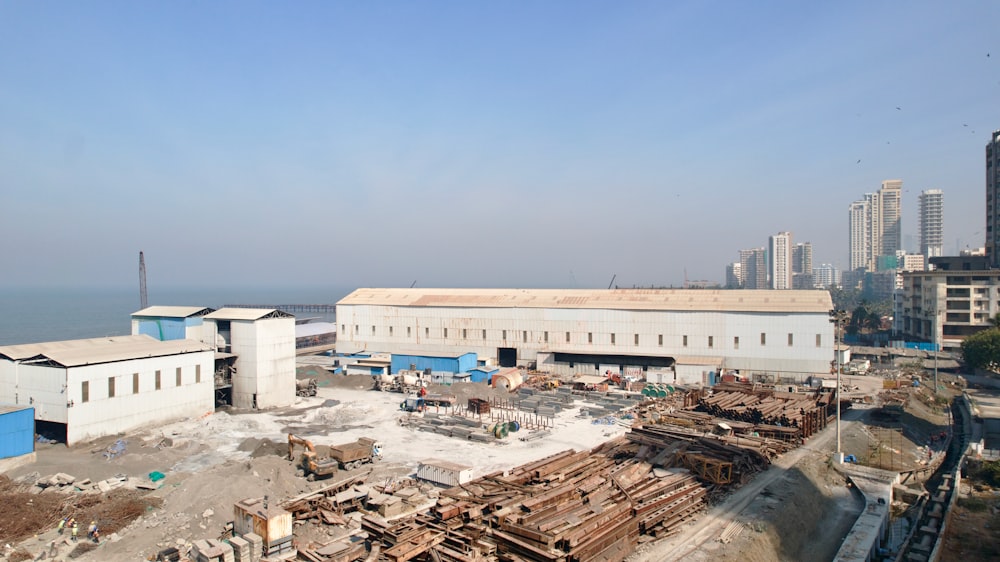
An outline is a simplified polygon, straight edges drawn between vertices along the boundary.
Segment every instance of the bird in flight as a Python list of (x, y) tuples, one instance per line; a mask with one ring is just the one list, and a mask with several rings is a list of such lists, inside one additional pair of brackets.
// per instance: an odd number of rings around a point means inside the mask
[(897, 106), (896, 107), (897, 110), (901, 110), (901, 107)]
[(857, 161), (858, 165), (861, 161), (861, 159), (858, 159)]

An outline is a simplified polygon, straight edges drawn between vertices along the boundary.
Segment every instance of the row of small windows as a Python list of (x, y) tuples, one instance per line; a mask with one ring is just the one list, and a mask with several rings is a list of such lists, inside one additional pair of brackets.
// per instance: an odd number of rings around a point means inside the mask
[[(766, 332), (760, 332), (760, 346), (767, 345)], [(787, 346), (793, 346), (794, 338), (793, 333), (787, 333)], [(815, 347), (821, 347), (822, 343), (821, 334), (815, 334)], [(461, 332), (461, 339), (469, 339), (470, 330), (463, 328)], [(617, 333), (610, 333), (610, 345), (616, 345), (617, 339)], [(633, 337), (633, 345), (640, 346), (640, 334), (635, 333)], [(529, 336), (529, 331), (521, 331), (522, 341), (527, 344)], [(707, 336), (707, 347), (714, 348), (714, 336)], [(739, 335), (733, 338), (733, 345), (735, 349), (739, 349), (740, 343)], [(587, 343), (594, 343), (594, 332), (587, 332)], [(660, 333), (657, 337), (657, 346), (663, 346), (664, 336)], [(682, 347), (688, 347), (688, 335), (682, 335)], [(543, 343), (549, 343), (549, 332), (543, 331)], [(565, 343), (571, 343), (571, 332), (565, 332)], [(487, 329), (481, 329), (481, 336), (483, 340), (487, 340)], [(506, 341), (508, 330), (501, 330), (501, 339)], [(430, 338), (430, 327), (425, 327), (424, 334), (425, 338)], [(449, 338), (449, 328), (443, 328), (443, 338)], [(390, 338), (394, 333), (394, 327), (389, 325), (388, 330)], [(407, 327), (407, 337), (412, 337), (411, 327)], [(377, 333), (374, 324), (371, 328), (373, 336)], [(359, 326), (355, 324), (355, 334), (359, 333)], [(341, 331), (346, 332), (346, 325), (341, 325)]]
[[(117, 385), (116, 381), (118, 377), (107, 377), (108, 391), (108, 398), (112, 398), (119, 395), (125, 395), (118, 393)], [(90, 381), (82, 381), (81, 385), (82, 402), (87, 403), (90, 399)], [(132, 394), (138, 394), (140, 390), (140, 373), (132, 373)], [(162, 376), (160, 370), (156, 370), (154, 374), (154, 389), (158, 391), (162, 389)], [(182, 386), (183, 380), (183, 371), (182, 367), (177, 367), (175, 371), (175, 386), (178, 387)], [(201, 364), (195, 364), (195, 384), (201, 383)]]

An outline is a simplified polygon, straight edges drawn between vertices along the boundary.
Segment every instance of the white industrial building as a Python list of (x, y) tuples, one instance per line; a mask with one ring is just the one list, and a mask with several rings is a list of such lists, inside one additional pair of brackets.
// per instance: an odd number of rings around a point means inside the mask
[(276, 309), (226, 308), (217, 311), (211, 308), (192, 306), (151, 306), (132, 314), (132, 333), (149, 335), (162, 340), (185, 338), (199, 340), (216, 348), (214, 373), (217, 400), (221, 404), (230, 404), (241, 409), (259, 409), (292, 405), (295, 399), (295, 365), (296, 329), (294, 316)]
[(203, 341), (204, 316), (215, 310), (211, 308), (194, 306), (151, 306), (131, 314), (131, 331), (133, 335), (145, 334), (162, 341), (180, 339), (189, 339)]
[(564, 375), (597, 374), (641, 368), (649, 381), (708, 384), (712, 373), (735, 371), (758, 380), (790, 381), (830, 372), (834, 349), (834, 332), (828, 316), (833, 304), (829, 292), (822, 290), (673, 290), (423, 289), (363, 289), (355, 291), (337, 303), (338, 353), (419, 351), (427, 353), (475, 352), (481, 361), (502, 366), (535, 365), (538, 370)]
[(295, 320), (293, 315), (274, 309), (223, 308), (204, 316), (203, 338), (205, 342), (213, 343), (219, 355), (234, 358), (232, 377), (232, 406), (243, 409), (260, 409), (289, 406), (296, 400), (295, 366)]
[(170, 420), (201, 416), (214, 410), (213, 377), (214, 350), (204, 343), (187, 339), (159, 341), (147, 335), (124, 336), (6, 346), (0, 348), (0, 402), (31, 405), (34, 409), (36, 421), (63, 425), (67, 445)]

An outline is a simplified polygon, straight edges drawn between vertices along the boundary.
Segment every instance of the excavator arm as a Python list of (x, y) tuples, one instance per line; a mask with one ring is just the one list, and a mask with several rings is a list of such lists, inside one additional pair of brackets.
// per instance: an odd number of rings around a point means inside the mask
[(299, 445), (309, 452), (315, 453), (315, 447), (310, 441), (296, 436), (292, 434), (288, 434), (288, 446), (289, 448), (288, 457), (290, 461), (295, 461), (294, 450), (295, 445)]

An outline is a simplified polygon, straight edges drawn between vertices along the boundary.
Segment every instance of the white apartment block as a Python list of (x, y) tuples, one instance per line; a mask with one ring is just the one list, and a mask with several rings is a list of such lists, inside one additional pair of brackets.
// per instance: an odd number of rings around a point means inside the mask
[(790, 232), (781, 232), (769, 238), (769, 249), (768, 253), (769, 265), (770, 288), (780, 290), (792, 289), (792, 262), (791, 257), (792, 235)]
[(920, 253), (927, 258), (942, 256), (944, 239), (943, 230), (943, 192), (939, 189), (931, 189), (920, 192), (919, 201), (919, 221)]

